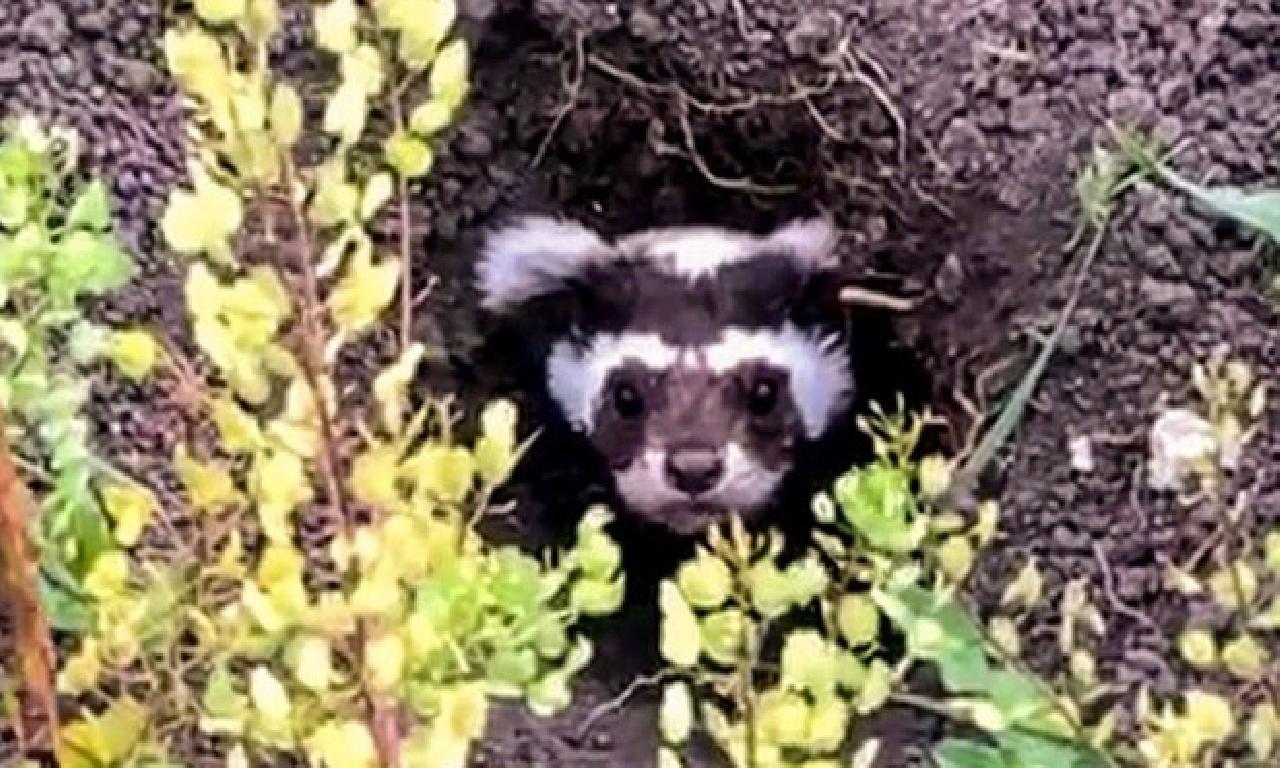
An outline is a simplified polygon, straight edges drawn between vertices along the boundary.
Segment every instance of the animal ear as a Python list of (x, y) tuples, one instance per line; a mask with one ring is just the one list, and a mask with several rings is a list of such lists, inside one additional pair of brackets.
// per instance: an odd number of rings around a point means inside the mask
[(798, 278), (784, 301), (786, 310), (793, 319), (803, 324), (831, 323), (840, 316), (839, 289), (842, 280), (840, 259), (836, 247), (840, 238), (835, 226), (824, 216), (794, 220), (783, 225), (766, 237), (769, 247), (786, 255)]
[(585, 274), (591, 266), (605, 261), (611, 247), (596, 233), (579, 223), (545, 216), (527, 216), (490, 233), (486, 240), (477, 267), (477, 284), (481, 297), (481, 307), (498, 314), (508, 313), (528, 301), (562, 289)]
[(793, 220), (777, 228), (765, 238), (766, 247), (786, 253), (801, 275), (809, 276), (836, 269), (840, 264), (836, 248), (839, 236), (833, 224), (824, 216)]

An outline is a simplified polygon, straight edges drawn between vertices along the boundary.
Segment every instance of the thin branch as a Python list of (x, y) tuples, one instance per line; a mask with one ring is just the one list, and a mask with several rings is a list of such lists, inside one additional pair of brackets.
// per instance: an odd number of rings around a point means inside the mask
[(659, 685), (674, 674), (672, 670), (664, 669), (650, 675), (637, 677), (631, 680), (625, 688), (616, 696), (604, 702), (590, 711), (583, 720), (576, 732), (576, 740), (580, 742), (584, 740), (596, 723), (605, 716), (619, 710), (638, 694), (642, 689)]
[[(312, 393), (320, 426), (320, 467), (331, 503), (338, 511), (343, 529), (350, 537), (355, 522), (348, 508), (347, 498), (341, 482), (338, 455), (338, 439), (326, 389), (322, 387), (326, 367), (323, 354), (324, 332), (319, 316), (322, 306), (314, 262), (314, 245), (306, 217), (299, 201), (295, 198), (289, 202), (297, 231), (294, 235), (298, 265), (302, 275), (303, 291), (301, 306), (301, 370)], [(381, 767), (400, 768), (400, 741), (398, 712), (393, 701), (368, 689), (361, 680), (361, 688), (369, 709), (368, 717)], [(366, 622), (362, 619), (356, 625), (355, 656), (356, 668), (362, 670), (365, 662), (364, 652), (368, 635)], [(291, 158), (285, 157), (283, 165), (284, 188), (290, 189), (294, 187), (295, 173)], [(412, 308), (411, 294), (403, 307), (407, 310)]]
[[(402, 352), (408, 349), (412, 340), (412, 323), (414, 302), (411, 231), (411, 216), (408, 178), (402, 173), (396, 172), (400, 228), (401, 293), (400, 298), (401, 317), (400, 322), (400, 348)], [(401, 101), (403, 91), (397, 87), (390, 100), (392, 118), (398, 132), (405, 129), (404, 111)], [(410, 81), (406, 78), (404, 85)]]
[[(301, 371), (312, 393), (320, 426), (320, 462), (330, 501), (338, 510), (343, 529), (349, 533), (353, 522), (347, 508), (346, 498), (341, 486), (336, 448), (337, 443), (332, 414), (325, 390), (321, 385), (321, 376), (325, 369), (323, 353), (323, 333), (318, 316), (321, 306), (314, 260), (314, 247), (305, 213), (297, 199), (290, 197), (290, 208), (297, 231), (294, 235), (298, 265), (302, 275), (303, 289), (301, 316)], [(292, 189), (296, 182), (296, 173), (291, 159), (285, 156), (283, 175), (285, 189)]]
[(575, 37), (573, 75), (569, 78), (562, 77), (563, 86), (569, 94), (557, 110), (552, 122), (537, 149), (530, 163), (531, 168), (537, 168), (544, 158), (556, 133), (564, 119), (577, 105), (585, 77), (586, 62), (585, 45), (585, 34), (579, 32)]
[(903, 313), (913, 311), (919, 303), (910, 299), (891, 295), (863, 287), (850, 285), (843, 287), (839, 293), (839, 299), (842, 304), (857, 305)]

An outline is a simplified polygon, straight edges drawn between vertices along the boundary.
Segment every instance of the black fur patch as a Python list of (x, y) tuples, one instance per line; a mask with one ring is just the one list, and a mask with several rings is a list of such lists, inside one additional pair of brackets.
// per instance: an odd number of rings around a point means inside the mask
[(711, 275), (694, 278), (672, 274), (647, 261), (644, 255), (621, 256), (612, 263), (589, 267), (582, 276), (566, 281), (563, 289), (530, 300), (514, 314), (513, 323), (524, 331), (541, 355), (554, 341), (567, 338), (585, 340), (597, 334), (627, 331), (658, 334), (665, 342), (679, 346), (700, 346), (712, 342), (726, 326), (752, 330), (777, 327), (789, 319), (801, 328), (820, 326), (841, 329), (843, 315), (837, 301), (839, 278), (833, 273), (803, 274), (785, 252), (764, 252), (743, 261), (722, 266)]

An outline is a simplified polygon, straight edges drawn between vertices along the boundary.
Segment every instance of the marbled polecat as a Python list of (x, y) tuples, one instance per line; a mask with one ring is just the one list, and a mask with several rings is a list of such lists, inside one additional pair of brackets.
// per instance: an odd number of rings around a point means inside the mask
[(610, 240), (575, 222), (530, 215), (490, 233), (476, 268), (482, 307), (536, 337), (546, 392), (570, 425), (585, 434), (610, 468), (614, 486), (627, 511), (683, 534), (697, 533), (732, 510), (749, 519), (768, 507), (794, 466), (799, 446), (818, 440), (849, 408), (854, 390), (847, 336), (832, 291), (838, 265), (835, 230), (822, 218), (795, 220), (763, 236), (715, 227), (676, 227), (652, 229)]

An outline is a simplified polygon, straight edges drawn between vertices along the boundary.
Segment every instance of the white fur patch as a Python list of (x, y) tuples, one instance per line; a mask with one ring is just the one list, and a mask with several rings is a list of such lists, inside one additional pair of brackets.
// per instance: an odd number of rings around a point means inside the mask
[(673, 227), (644, 231), (623, 238), (618, 245), (620, 252), (646, 252), (656, 267), (668, 273), (692, 280), (713, 276), (720, 268), (747, 260), (760, 253), (762, 248), (777, 248), (786, 252), (800, 272), (809, 273), (835, 267), (837, 234), (831, 223), (821, 217), (791, 221), (763, 238), (734, 230), (711, 227)]
[[(696, 500), (717, 505), (731, 511), (750, 512), (766, 504), (778, 488), (784, 476), (783, 471), (767, 469), (752, 459), (750, 453), (737, 443), (730, 443), (724, 448), (724, 472), (722, 478), (712, 490), (698, 496)], [(632, 509), (656, 512), (665, 508), (690, 503), (694, 499), (672, 486), (665, 470), (666, 452), (657, 448), (647, 448), (634, 459), (625, 470), (615, 473), (615, 480), (619, 493)]]
[(644, 252), (656, 269), (692, 281), (702, 277), (710, 277), (721, 267), (745, 260), (752, 256), (759, 243), (755, 237), (728, 230), (715, 228), (667, 228), (637, 233), (621, 240), (618, 247), (625, 252)]
[(581, 348), (566, 341), (557, 342), (551, 349), (547, 362), (547, 379), (548, 391), (557, 402), (568, 421), (577, 428), (589, 431), (593, 425), (595, 412), (608, 374), (629, 361), (638, 362), (656, 370), (662, 370), (675, 364), (679, 355), (678, 349), (666, 343), (656, 334), (623, 333), (618, 335), (600, 335), (593, 337), (588, 347)]
[(482, 306), (489, 311), (500, 312), (509, 311), (517, 305), (556, 288), (566, 279), (582, 273), (587, 266), (610, 258), (611, 249), (598, 235), (579, 223), (532, 215), (492, 233), (487, 240), (477, 266), (478, 283)]
[(639, 362), (654, 370), (662, 370), (678, 364), (687, 366), (704, 365), (721, 374), (750, 361), (763, 362), (788, 372), (790, 390), (809, 438), (817, 439), (844, 406), (852, 390), (852, 376), (843, 346), (836, 335), (822, 337), (815, 333), (805, 333), (789, 322), (777, 329), (750, 330), (732, 327), (723, 330), (718, 340), (702, 348), (681, 348), (664, 342), (657, 334), (628, 333), (596, 336), (585, 349), (562, 340), (552, 347), (547, 363), (548, 390), (572, 425), (588, 432), (594, 427), (594, 417), (608, 374), (628, 361)]
[(712, 493), (717, 502), (729, 509), (744, 512), (750, 512), (766, 504), (782, 482), (784, 471), (766, 468), (752, 459), (750, 453), (737, 443), (729, 443), (725, 451), (725, 470), (723, 479)]
[(821, 337), (815, 333), (805, 333), (790, 322), (778, 329), (750, 330), (739, 328), (726, 328), (719, 339), (704, 350), (707, 363), (715, 372), (727, 372), (748, 361), (761, 361), (789, 372), (789, 386), (809, 438), (818, 438), (845, 403), (852, 390), (852, 376), (844, 350), (836, 335)]
[(803, 272), (816, 272), (837, 267), (838, 259), (835, 249), (838, 241), (838, 234), (830, 221), (824, 218), (810, 218), (792, 221), (779, 228), (766, 238), (766, 242), (771, 246), (782, 248), (792, 254), (793, 261)]

